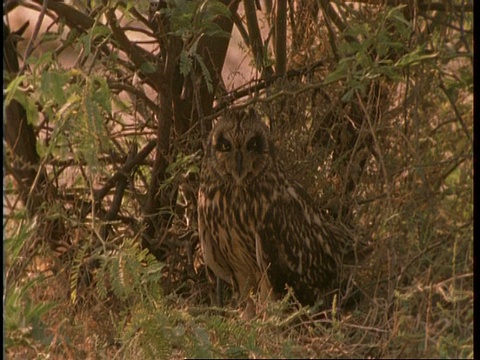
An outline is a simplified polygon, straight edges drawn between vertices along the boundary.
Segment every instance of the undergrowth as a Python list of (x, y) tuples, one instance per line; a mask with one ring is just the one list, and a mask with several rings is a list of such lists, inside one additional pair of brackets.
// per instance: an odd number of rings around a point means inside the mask
[[(12, 79), (6, 91), (6, 103), (15, 100), (24, 106), (29, 123), (35, 125), (39, 162), (34, 183), (50, 184), (38, 194), (18, 185), (18, 174), (12, 171), (14, 154), (7, 149), (5, 165), (8, 171), (4, 179), (4, 350), (8, 359), (318, 358), (473, 358), (473, 101), (471, 16), (462, 12), (434, 11), (419, 1), (423, 16), (409, 13), (410, 7), (347, 6), (342, 2), (334, 2), (349, 26), (337, 33), (316, 24), (319, 16), (309, 11), (292, 14), (290, 66), (308, 69), (299, 76), (279, 78), (266, 89), (252, 91), (231, 107), (255, 106), (271, 127), (279, 157), (286, 169), (333, 218), (351, 222), (355, 231), (372, 243), (373, 253), (348, 279), (361, 294), (355, 306), (342, 308), (336, 300), (322, 308), (299, 306), (291, 293), (279, 301), (256, 302), (256, 316), (246, 321), (242, 309), (232, 305), (227, 288), (225, 307), (217, 307), (216, 289), (205, 269), (197, 240), (195, 200), (201, 156), (202, 133), (197, 126), (212, 118), (204, 116), (181, 136), (173, 131), (164, 176), (156, 190), (171, 200), (153, 215), (144, 213), (153, 176), (150, 170), (159, 163), (150, 152), (131, 167), (124, 166), (150, 146), (157, 129), (151, 109), (156, 106), (145, 94), (131, 88), (134, 70), (118, 52), (95, 53), (98, 64), (83, 50), (74, 68), (65, 68), (56, 57), (77, 38), (77, 46), (108, 43), (113, 35), (106, 26), (93, 27), (86, 32), (62, 38), (62, 26), (42, 35), (42, 42), (61, 39), (63, 46), (56, 48), (59, 53), (34, 51), (26, 60), (32, 70)], [(190, 76), (195, 69), (212, 86), (205, 61), (196, 51), (200, 38), (220, 32), (213, 22), (216, 15), (226, 14), (225, 7), (214, 1), (207, 10), (195, 3), (168, 1), (171, 20), (185, 40), (178, 54), (184, 75)], [(168, 225), (158, 231), (158, 247), (144, 239), (145, 219), (155, 215)], [(119, 95), (124, 89), (146, 96), (136, 98)], [(316, 2), (297, 2), (307, 7)], [(135, 13), (124, 12), (127, 20)]]

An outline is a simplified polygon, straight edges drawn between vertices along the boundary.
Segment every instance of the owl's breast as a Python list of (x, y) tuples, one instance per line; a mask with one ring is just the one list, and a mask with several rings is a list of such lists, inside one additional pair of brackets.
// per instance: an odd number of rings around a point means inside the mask
[(242, 282), (251, 282), (255, 284), (261, 274), (256, 259), (256, 246), (255, 241), (258, 227), (265, 216), (267, 200), (268, 195), (254, 190), (237, 187), (221, 186), (219, 187), (201, 188), (199, 194), (199, 221), (202, 225), (201, 240), (204, 244), (204, 248), (210, 248), (216, 255), (216, 259), (225, 259), (216, 264), (224, 263), (228, 265), (236, 283), (240, 286)]

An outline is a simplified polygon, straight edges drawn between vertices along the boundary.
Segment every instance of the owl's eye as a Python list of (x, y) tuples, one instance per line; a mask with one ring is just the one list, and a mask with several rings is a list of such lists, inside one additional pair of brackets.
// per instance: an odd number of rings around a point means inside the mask
[(231, 149), (231, 143), (222, 136), (218, 139), (216, 146), (217, 151), (224, 152), (229, 152)]
[(249, 151), (260, 152), (258, 153), (263, 152), (264, 144), (263, 140), (261, 136), (254, 136), (254, 137), (250, 139), (247, 143), (247, 150)]

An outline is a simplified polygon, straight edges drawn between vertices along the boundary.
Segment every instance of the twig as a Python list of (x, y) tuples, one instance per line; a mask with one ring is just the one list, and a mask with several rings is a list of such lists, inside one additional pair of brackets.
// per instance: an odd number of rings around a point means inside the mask
[(456, 105), (454, 100), (453, 99), (449, 94), (441, 77), (439, 79), (439, 84), (441, 89), (444, 93), (452, 107), (458, 122), (459, 122), (469, 141), (473, 141), (470, 133)]
[[(230, 103), (236, 100), (249, 95), (259, 92), (261, 90), (266, 89), (270, 85), (276, 82), (281, 76), (277, 75), (273, 75), (261, 80), (253, 80), (248, 83), (243, 85), (238, 88), (231, 91), (227, 94), (223, 96), (219, 105), (215, 108), (217, 112), (218, 111), (226, 107)], [(325, 64), (325, 62), (321, 60), (314, 63), (299, 69), (294, 69), (287, 71), (286, 75), (286, 79), (291, 79), (305, 75), (313, 72), (319, 67)], [(321, 86), (315, 86), (318, 87), (323, 87), (323, 83)]]
[[(47, 10), (49, 1), (48, 0), (44, 0), (39, 15), (38, 19), (31, 37), (29, 40), (28, 45), (25, 51), (24, 59), (28, 59), (33, 51), (34, 47), (34, 45), (33, 45), (37, 38)], [(28, 65), (28, 61), (25, 61), (24, 65), (20, 71), (20, 73), (23, 73), (25, 69)]]
[(160, 110), (157, 104), (148, 98), (148, 97), (144, 92), (131, 85), (123, 83), (108, 81), (107, 81), (109, 89), (112, 90), (119, 90), (126, 91), (134, 95), (139, 98), (151, 109), (153, 113), (158, 113)]
[(384, 162), (382, 153), (378, 144), (377, 136), (375, 134), (375, 129), (374, 129), (370, 118), (370, 114), (365, 107), (362, 101), (362, 97), (357, 90), (356, 93), (359, 105), (363, 111), (368, 125), (370, 129), (370, 133), (372, 137), (373, 143), (374, 149), (375, 147), (375, 152), (379, 158), (380, 167), (382, 170), (383, 175), (385, 180), (385, 184), (387, 188), (387, 199), (390, 209), (393, 209), (392, 204), (391, 193), (391, 187), (388, 180), (389, 179), (386, 168), (385, 162)]
[(342, 326), (359, 329), (367, 331), (370, 331), (382, 333), (389, 333), (389, 331), (373, 327), (361, 325), (345, 323), (342, 323)]

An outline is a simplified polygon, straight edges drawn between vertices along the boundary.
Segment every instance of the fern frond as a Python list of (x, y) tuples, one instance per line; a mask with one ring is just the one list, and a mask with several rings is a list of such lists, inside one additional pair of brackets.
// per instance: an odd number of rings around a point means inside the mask
[(86, 242), (81, 245), (81, 247), (75, 255), (71, 269), (70, 276), (70, 295), (72, 303), (76, 305), (78, 294), (78, 287), (80, 275), (81, 267), (86, 253), (90, 243)]

